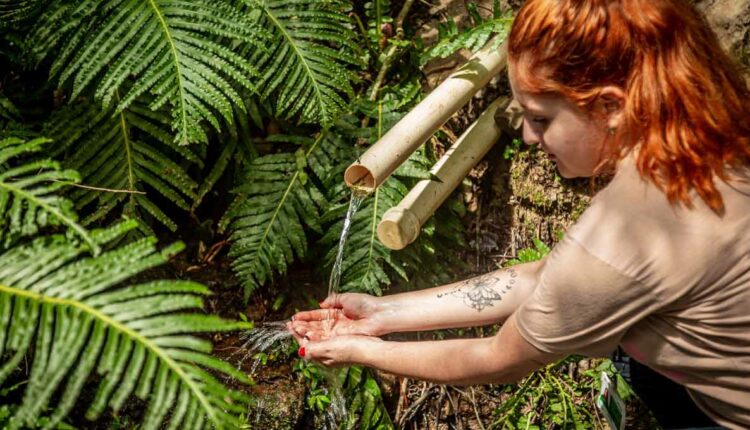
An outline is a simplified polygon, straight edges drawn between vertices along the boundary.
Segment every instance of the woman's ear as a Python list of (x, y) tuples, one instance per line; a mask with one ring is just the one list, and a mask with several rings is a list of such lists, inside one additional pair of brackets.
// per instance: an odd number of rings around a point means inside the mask
[(625, 93), (620, 87), (614, 86), (607, 86), (602, 88), (599, 95), (597, 104), (599, 108), (599, 112), (603, 113), (606, 119), (606, 124), (608, 129), (615, 130), (621, 125), (623, 117), (623, 112), (625, 100)]

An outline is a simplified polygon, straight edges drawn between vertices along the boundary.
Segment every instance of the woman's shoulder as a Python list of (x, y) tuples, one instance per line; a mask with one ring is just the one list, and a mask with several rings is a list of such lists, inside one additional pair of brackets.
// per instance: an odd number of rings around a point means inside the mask
[(706, 271), (715, 270), (720, 271), (742, 259), (750, 250), (750, 176), (747, 171), (733, 173), (729, 181), (716, 183), (725, 201), (726, 209), (723, 214), (717, 214), (704, 204), (697, 195), (693, 200), (693, 208), (670, 203), (663, 192), (648, 180), (642, 178), (633, 162), (625, 159), (610, 184), (597, 194), (589, 207), (568, 233), (591, 253), (626, 274), (652, 286), (683, 282), (691, 285), (692, 279), (705, 278)]

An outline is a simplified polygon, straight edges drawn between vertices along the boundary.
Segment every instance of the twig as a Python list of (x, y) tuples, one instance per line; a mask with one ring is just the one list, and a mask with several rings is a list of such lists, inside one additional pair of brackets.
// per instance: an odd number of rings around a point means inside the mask
[(75, 187), (107, 192), (116, 193), (144, 194), (145, 196), (146, 192), (134, 190), (113, 189), (90, 186), (67, 181), (52, 180), (52, 182), (56, 182), (61, 183)]
[[(376, 80), (373, 85), (369, 99), (372, 101), (376, 100), (381, 86), (382, 86), (385, 76), (393, 61), (397, 50), (398, 50), (397, 45), (390, 45), (377, 76)], [(399, 40), (403, 39), (404, 34), (403, 27), (403, 22), (414, 2), (414, 0), (406, 0), (403, 5), (395, 21), (396, 27), (395, 39)]]
[[(460, 414), (458, 406), (451, 395), (449, 391), (445, 391), (448, 396), (449, 400), (454, 412), (454, 416), (456, 420), (456, 425), (459, 430), (463, 430), (463, 425), (461, 421), (460, 420)], [(460, 393), (460, 390), (456, 390), (459, 391)]]
[(474, 388), (472, 387), (470, 388), (471, 392), (471, 400), (472, 404), (478, 424), (482, 430), (486, 430), (482, 422), (476, 402)]
[(436, 418), (435, 422), (436, 428), (439, 424), (441, 416), (442, 402), (445, 396), (447, 391), (444, 385), (440, 385), (440, 393), (437, 401), (436, 408)]
[[(360, 18), (356, 13), (351, 13), (354, 17), (358, 27), (359, 27), (360, 31), (365, 39), (365, 41), (367, 41), (369, 36), (368, 37), (367, 31), (364, 26)], [(373, 57), (373, 58), (377, 58), (378, 54), (377, 53), (372, 47), (369, 43), (365, 43), (368, 50)]]
[(404, 35), (403, 28), (403, 23), (408, 13), (414, 2), (414, 0), (406, 0), (403, 5), (401, 10), (395, 21), (396, 31), (396, 36), (398, 39), (402, 39)]
[(395, 418), (395, 422), (400, 422), (403, 411), (404, 406), (408, 401), (408, 388), (409, 378), (402, 378), (400, 383), (399, 394), (399, 398), (396, 411)]
[(427, 386), (427, 383), (425, 382), (422, 387), (422, 391), (420, 396), (404, 413), (402, 419), (402, 423), (398, 423), (401, 426), (413, 417), (419, 409), (422, 403), (424, 403), (429, 397), (430, 391)]
[(398, 49), (396, 45), (391, 45), (388, 50), (382, 64), (372, 88), (369, 98), (370, 101), (374, 101), (376, 100), (381, 86), (385, 78), (385, 76), (392, 62), (394, 57), (397, 50)]

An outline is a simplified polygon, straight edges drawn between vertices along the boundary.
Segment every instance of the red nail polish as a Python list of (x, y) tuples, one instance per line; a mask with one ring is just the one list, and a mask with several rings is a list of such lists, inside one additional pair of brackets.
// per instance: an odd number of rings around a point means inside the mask
[(300, 347), (298, 351), (298, 353), (300, 357), (304, 357), (305, 355), (305, 347)]

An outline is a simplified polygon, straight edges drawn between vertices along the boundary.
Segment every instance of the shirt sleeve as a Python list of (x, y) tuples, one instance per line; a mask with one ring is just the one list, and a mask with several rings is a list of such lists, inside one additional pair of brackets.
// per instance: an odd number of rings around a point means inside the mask
[(566, 236), (553, 250), (547, 258), (539, 283), (534, 292), (516, 311), (516, 320), (519, 332), (530, 343), (543, 352), (559, 354), (575, 354), (589, 356), (605, 356), (615, 349), (628, 329), (642, 319), (658, 310), (660, 303), (653, 290), (636, 280), (624, 274), (590, 253), (572, 237)]

